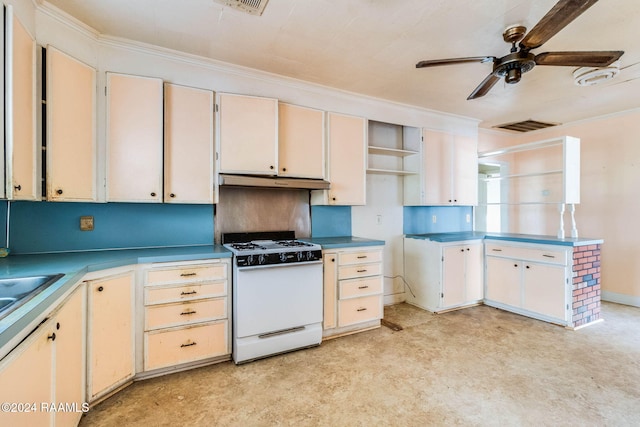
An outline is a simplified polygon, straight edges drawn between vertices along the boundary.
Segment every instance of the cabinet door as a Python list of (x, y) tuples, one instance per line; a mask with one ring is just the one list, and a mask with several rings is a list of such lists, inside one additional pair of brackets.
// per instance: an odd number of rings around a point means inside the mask
[(437, 131), (424, 130), (423, 159), (423, 176), (422, 191), (423, 193), (422, 204), (427, 205), (442, 205), (451, 203), (452, 186), (451, 167), (452, 160), (451, 155), (453, 138), (451, 134)]
[(521, 307), (522, 303), (521, 288), (521, 261), (494, 257), (487, 257), (486, 286), (486, 299), (515, 307)]
[(328, 116), (329, 134), (329, 179), (332, 188), (328, 191), (329, 204), (336, 205), (365, 205), (366, 187), (366, 120), (359, 117), (347, 116), (329, 112)]
[[(74, 404), (79, 411), (85, 401), (84, 395), (85, 365), (85, 330), (84, 326), (85, 298), (85, 287), (83, 284), (70, 298), (55, 317), (55, 331), (56, 335), (55, 346), (54, 383), (55, 397), (54, 401), (58, 404)], [(75, 411), (62, 411), (54, 413), (56, 425), (67, 426), (76, 425), (83, 413)]]
[(217, 194), (214, 177), (214, 95), (213, 91), (192, 88), (165, 83), (165, 138), (164, 201), (168, 203), (198, 203), (209, 204), (217, 202)]
[(466, 247), (461, 245), (449, 246), (443, 248), (443, 256), (442, 287), (442, 307), (447, 307), (462, 304), (466, 302), (465, 293), (466, 293), (465, 284), (465, 269)]
[(107, 201), (132, 202), (162, 202), (162, 166), (163, 161), (162, 144), (163, 121), (162, 108), (163, 97), (162, 80), (107, 72)]
[(52, 425), (53, 413), (41, 410), (41, 403), (50, 403), (52, 399), (52, 384), (54, 337), (55, 328), (50, 321), (42, 325), (4, 359), (0, 365), (0, 402), (35, 405), (35, 407), (29, 406), (30, 412), (0, 412), (0, 425), (7, 426), (45, 426)]
[(558, 319), (565, 320), (566, 316), (566, 299), (565, 266), (559, 266), (547, 265), (528, 262), (524, 264), (523, 285), (523, 308), (538, 313)]
[(134, 278), (133, 273), (127, 273), (123, 275), (88, 282), (88, 402), (132, 378), (134, 374), (134, 361), (133, 296)]
[(474, 138), (455, 135), (452, 156), (452, 203), (459, 205), (477, 205), (478, 195), (478, 165), (477, 142)]
[(336, 328), (337, 282), (337, 253), (324, 253), (323, 258), (324, 268), (323, 272), (324, 282), (324, 310), (323, 323), (324, 329)]
[(284, 176), (313, 178), (324, 179), (324, 112), (308, 108), (288, 104), (280, 103), (278, 116), (279, 120), (279, 143), (278, 147), (279, 165), (278, 175)]
[(7, 179), (7, 198), (15, 200), (37, 200), (40, 193), (38, 175), (36, 124), (36, 42), (12, 12), (12, 8), (8, 6), (6, 18), (7, 22), (6, 33), (7, 40), (6, 65), (6, 109), (5, 128)]
[(278, 101), (274, 99), (228, 94), (219, 94), (220, 117), (219, 124), (220, 158), (220, 171), (224, 173), (242, 173), (268, 175), (277, 175), (277, 140), (278, 136), (277, 123)]
[(95, 120), (96, 70), (48, 45), (47, 50), (47, 173), (47, 199), (51, 201), (96, 201), (96, 171)]
[(478, 301), (483, 299), (483, 268), (484, 260), (482, 243), (480, 243), (467, 245), (465, 248), (466, 254), (465, 264), (466, 302)]

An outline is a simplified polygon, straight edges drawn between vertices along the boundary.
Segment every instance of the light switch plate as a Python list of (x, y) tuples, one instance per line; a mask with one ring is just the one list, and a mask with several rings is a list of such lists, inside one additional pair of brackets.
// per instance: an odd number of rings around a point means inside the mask
[(81, 216), (80, 219), (80, 230), (83, 231), (90, 231), (94, 230), (94, 217), (92, 216)]

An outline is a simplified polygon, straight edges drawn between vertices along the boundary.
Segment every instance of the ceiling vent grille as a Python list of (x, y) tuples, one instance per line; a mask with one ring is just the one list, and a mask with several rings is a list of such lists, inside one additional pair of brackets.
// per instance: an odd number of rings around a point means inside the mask
[(559, 125), (559, 123), (549, 123), (532, 120), (526, 120), (524, 121), (494, 126), (494, 128), (498, 128), (508, 130), (520, 132), (526, 132), (533, 131)]
[(259, 16), (262, 15), (265, 8), (269, 0), (213, 0), (216, 2), (229, 7), (237, 9), (246, 13)]

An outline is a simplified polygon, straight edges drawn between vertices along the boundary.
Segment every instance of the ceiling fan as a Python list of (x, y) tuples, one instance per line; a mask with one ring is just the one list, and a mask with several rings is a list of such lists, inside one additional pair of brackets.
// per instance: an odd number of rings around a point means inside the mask
[(536, 65), (570, 66), (577, 67), (604, 67), (610, 65), (621, 57), (625, 51), (579, 51), (547, 52), (534, 55), (531, 50), (538, 48), (599, 0), (559, 0), (553, 8), (527, 33), (525, 27), (518, 25), (507, 28), (503, 34), (504, 41), (512, 44), (510, 53), (500, 58), (492, 56), (472, 57), (420, 61), (416, 64), (416, 68), (423, 68), (437, 66), (473, 62), (493, 62), (493, 70), (469, 96), (468, 100), (475, 99), (486, 95), (493, 86), (503, 77), (506, 83), (511, 84), (519, 82), (523, 73), (530, 71)]

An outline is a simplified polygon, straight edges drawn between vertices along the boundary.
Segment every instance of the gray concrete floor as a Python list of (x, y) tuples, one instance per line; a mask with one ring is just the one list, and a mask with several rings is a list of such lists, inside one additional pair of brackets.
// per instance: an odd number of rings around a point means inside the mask
[(437, 315), (403, 304), (385, 308), (385, 318), (405, 328), (396, 332), (386, 327), (324, 342), (320, 347), (286, 354), (238, 366), (228, 362), (135, 383), (92, 409), (82, 418), (81, 426), (265, 426), (281, 425), (302, 426), (423, 426), (427, 425), (566, 426), (640, 426), (640, 309), (609, 303), (603, 303), (604, 322), (574, 331), (485, 306), (480, 306)]

